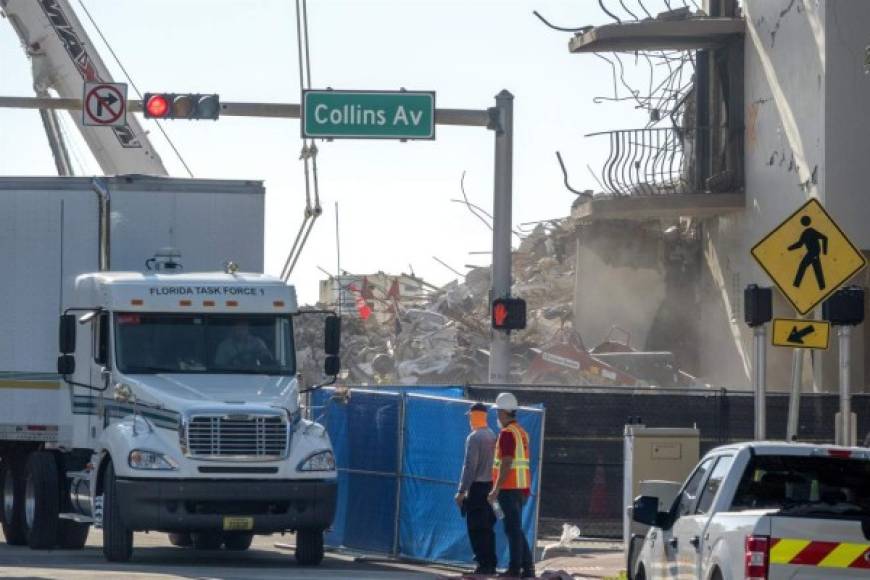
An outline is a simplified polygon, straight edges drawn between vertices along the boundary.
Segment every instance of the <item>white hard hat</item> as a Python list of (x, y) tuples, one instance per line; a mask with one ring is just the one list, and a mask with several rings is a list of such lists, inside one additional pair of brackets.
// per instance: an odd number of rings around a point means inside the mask
[(518, 407), (518, 402), (515, 396), (511, 393), (507, 392), (503, 392), (497, 396), (495, 404), (496, 409), (511, 412), (516, 411)]

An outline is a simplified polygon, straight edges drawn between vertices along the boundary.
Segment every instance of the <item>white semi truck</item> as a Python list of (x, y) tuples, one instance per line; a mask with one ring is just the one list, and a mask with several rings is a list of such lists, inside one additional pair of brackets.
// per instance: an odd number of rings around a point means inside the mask
[[(336, 470), (331, 444), (323, 427), (303, 417), (299, 399), (304, 389), (295, 367), (293, 320), (299, 313), (293, 287), (263, 274), (264, 190), (260, 182), (132, 176), (93, 178), (66, 177), (0, 178), (0, 328), (0, 478), (3, 498), (2, 525), (6, 542), (35, 548), (82, 548), (91, 525), (103, 528), (103, 553), (109, 561), (127, 561), (133, 553), (133, 531), (167, 531), (173, 544), (208, 549), (246, 550), (254, 534), (296, 531), (296, 559), (302, 564), (318, 564), (323, 557), (323, 531), (332, 524), (336, 500)], [(338, 318), (326, 317), (324, 378), (337, 373)]]

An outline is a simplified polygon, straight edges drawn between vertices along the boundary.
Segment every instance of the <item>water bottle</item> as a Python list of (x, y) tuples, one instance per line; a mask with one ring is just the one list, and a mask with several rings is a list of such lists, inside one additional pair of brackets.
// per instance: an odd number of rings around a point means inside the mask
[(506, 516), (505, 515), (498, 501), (496, 499), (492, 504), (492, 508), (496, 517), (500, 520), (504, 518)]

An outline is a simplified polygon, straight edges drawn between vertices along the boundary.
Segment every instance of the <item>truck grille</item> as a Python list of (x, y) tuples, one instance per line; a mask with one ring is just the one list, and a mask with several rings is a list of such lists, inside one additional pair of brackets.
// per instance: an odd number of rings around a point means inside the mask
[(255, 414), (257, 415), (194, 415), (188, 420), (184, 435), (186, 440), (181, 443), (186, 447), (188, 456), (202, 459), (235, 460), (276, 460), (286, 456), (289, 443), (289, 435), (288, 424), (284, 416), (278, 415)]

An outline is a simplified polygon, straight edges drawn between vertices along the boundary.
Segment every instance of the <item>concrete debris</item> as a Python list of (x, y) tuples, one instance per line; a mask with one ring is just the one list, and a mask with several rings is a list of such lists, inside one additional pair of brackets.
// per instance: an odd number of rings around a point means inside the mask
[[(342, 298), (342, 304), (356, 304), (342, 312), (342, 381), (356, 385), (397, 384), (470, 384), (487, 382), (490, 332), (490, 267), (469, 268), (464, 279), (437, 288), (417, 279), (428, 291), (423, 300), (418, 293), (411, 302), (406, 300), (384, 276), (380, 286), (392, 285), (389, 292), (368, 280), (359, 281), (345, 291), (356, 295)], [(513, 365), (511, 370), (514, 382), (566, 384), (651, 384), (631, 372), (638, 367), (627, 344), (606, 348), (607, 353), (620, 352), (611, 362), (596, 358), (573, 329), (574, 273), (577, 233), (569, 219), (540, 223), (521, 242), (513, 254), (514, 295), (527, 301), (527, 328), (512, 336)], [(299, 368), (308, 383), (318, 381), (322, 375), (319, 361), (323, 360), (316, 348), (322, 349), (322, 316), (302, 316), (297, 319), (297, 343), (306, 346), (299, 352)], [(647, 358), (641, 368), (655, 368), (656, 384), (671, 386), (679, 380), (661, 380), (661, 376), (678, 376), (678, 370), (673, 368), (673, 356), (664, 363), (665, 369), (658, 368), (656, 355), (669, 353), (644, 353)], [(317, 308), (335, 308), (335, 304), (318, 303)], [(368, 289), (363, 296), (361, 286)]]

